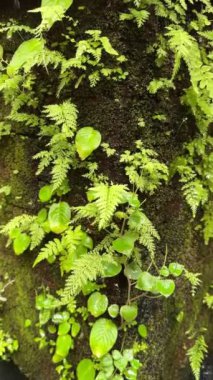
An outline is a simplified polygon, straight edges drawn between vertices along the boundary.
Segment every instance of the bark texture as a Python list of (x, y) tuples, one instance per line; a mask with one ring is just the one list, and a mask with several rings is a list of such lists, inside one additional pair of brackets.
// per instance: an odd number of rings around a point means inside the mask
[[(168, 99), (161, 95), (153, 96), (149, 95), (146, 88), (148, 83), (155, 75), (155, 67), (152, 56), (147, 55), (146, 50), (149, 43), (153, 41), (156, 30), (162, 26), (153, 24), (151, 18), (141, 32), (132, 23), (119, 23), (118, 16), (122, 8), (122, 1), (108, 1), (88, 2), (88, 8), (83, 12), (74, 7), (74, 17), (81, 19), (82, 31), (89, 29), (101, 29), (111, 40), (114, 47), (127, 56), (126, 68), (129, 73), (127, 80), (120, 82), (101, 82), (94, 88), (90, 88), (87, 82), (77, 90), (71, 90), (70, 96), (79, 108), (79, 126), (91, 125), (100, 130), (104, 140), (117, 150), (118, 154), (124, 150), (134, 148), (134, 140), (141, 139), (146, 146), (155, 148), (163, 162), (168, 163), (181, 151), (182, 143), (194, 135), (193, 121), (189, 121), (186, 125), (183, 121), (188, 116), (185, 109), (181, 108), (176, 93), (170, 93)], [(140, 320), (148, 326), (150, 332), (148, 341), (150, 348), (146, 357), (141, 357), (144, 364), (140, 379), (149, 380), (183, 380), (189, 378), (189, 369), (186, 363), (185, 352), (189, 342), (184, 332), (193, 324), (198, 327), (210, 325), (210, 316), (202, 302), (203, 297), (210, 283), (213, 266), (209, 264), (210, 247), (205, 247), (201, 236), (195, 229), (196, 224), (182, 198), (179, 184), (175, 179), (171, 184), (161, 187), (154, 196), (148, 198), (143, 206), (161, 235), (161, 241), (157, 249), (157, 262), (162, 265), (166, 244), (168, 248), (168, 261), (180, 261), (190, 270), (202, 273), (203, 286), (192, 300), (188, 286), (181, 279), (177, 284), (177, 290), (172, 300), (143, 300), (140, 305)], [(32, 271), (33, 256), (29, 253), (19, 258), (5, 248), (5, 241), (1, 237), (0, 254), (0, 276), (7, 272), (15, 282), (6, 292), (8, 300), (3, 310), (3, 322), (6, 329), (20, 340), (20, 349), (13, 359), (31, 380), (52, 380), (57, 379), (48, 351), (39, 351), (34, 341), (35, 329), (31, 327), (27, 329), (23, 326), (25, 319), (31, 319), (34, 325), (37, 318), (34, 307), (35, 290), (43, 284), (53, 289), (57, 284), (57, 274), (47, 266), (43, 265)], [(3, 201), (0, 218), (2, 224), (13, 216), (25, 212), (33, 212), (37, 207), (36, 201), (39, 183), (35, 179), (36, 164), (32, 160), (32, 156), (37, 150), (37, 139), (26, 132), (26, 137), (16, 133), (12, 136), (1, 141), (0, 185), (11, 184), (13, 193)], [(123, 170), (116, 157), (107, 161), (103, 156), (97, 153), (101, 168), (114, 182), (127, 182)], [(166, 113), (167, 122), (159, 122), (152, 119), (153, 113)], [(137, 128), (137, 121), (142, 115), (146, 121), (146, 128)], [(82, 194), (81, 185), (76, 176), (74, 187), (76, 193)], [(213, 350), (213, 331), (209, 328), (209, 347)], [(177, 322), (176, 317), (180, 311), (184, 311), (184, 318), (182, 323)], [(78, 196), (74, 197), (69, 200), (74, 203), (79, 201)], [(20, 17), (25, 20), (25, 14)], [(134, 340), (135, 336), (128, 338)]]

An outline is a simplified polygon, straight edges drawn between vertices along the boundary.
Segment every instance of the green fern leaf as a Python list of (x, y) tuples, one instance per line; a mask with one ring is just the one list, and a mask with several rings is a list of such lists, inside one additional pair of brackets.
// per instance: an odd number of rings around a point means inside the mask
[(73, 137), (77, 127), (77, 121), (78, 111), (76, 106), (72, 103), (68, 101), (66, 101), (59, 105), (58, 104), (50, 105), (49, 105), (45, 107), (45, 111), (46, 116), (56, 123), (56, 125), (61, 126), (61, 130), (63, 134), (67, 137)]
[(41, 250), (36, 259), (34, 262), (33, 267), (34, 267), (39, 263), (44, 260), (48, 260), (48, 259), (56, 256), (60, 254), (64, 249), (62, 245), (60, 240), (56, 238), (52, 241), (48, 242)]
[(208, 191), (198, 179), (196, 179), (187, 183), (182, 187), (185, 198), (192, 211), (193, 217), (195, 217), (197, 209), (198, 209), (199, 205), (203, 205), (207, 202), (208, 198)]
[(30, 231), (31, 241), (30, 250), (32, 250), (36, 247), (39, 246), (43, 239), (45, 235), (45, 232), (41, 226), (37, 223), (33, 223), (30, 227)]
[(196, 340), (194, 345), (187, 351), (187, 355), (189, 356), (190, 365), (193, 373), (195, 377), (195, 380), (199, 380), (200, 378), (200, 372), (202, 363), (207, 352), (207, 345), (206, 343), (203, 334), (196, 339)]
[(88, 192), (94, 201), (94, 205), (97, 207), (98, 213), (98, 220), (99, 230), (106, 228), (109, 224), (111, 220), (118, 205), (124, 203), (124, 197), (127, 190), (127, 185), (111, 185), (111, 186), (103, 184), (99, 184), (92, 188), (90, 188)]
[[(106, 261), (107, 255), (101, 256), (98, 254), (83, 254), (79, 259), (74, 262), (72, 274), (67, 278), (65, 288), (62, 295), (62, 301), (64, 304), (68, 303), (70, 298), (78, 294), (83, 286), (87, 284), (88, 281), (95, 281), (98, 276), (104, 275), (103, 257)], [(110, 261), (111, 255), (109, 261), (111, 262), (112, 258)]]

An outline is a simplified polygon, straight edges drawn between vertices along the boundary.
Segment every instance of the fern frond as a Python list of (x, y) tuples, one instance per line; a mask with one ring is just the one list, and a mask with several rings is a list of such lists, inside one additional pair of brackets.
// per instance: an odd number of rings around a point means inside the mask
[(160, 240), (160, 237), (157, 231), (152, 223), (147, 217), (142, 210), (136, 210), (131, 214), (129, 219), (128, 224), (131, 230), (137, 231), (139, 234), (139, 242), (147, 249), (150, 254), (151, 257), (153, 258), (155, 254), (155, 239)]
[(202, 219), (202, 221), (204, 225), (203, 234), (204, 232), (204, 240), (206, 245), (207, 245), (210, 239), (213, 238), (213, 202), (209, 202), (205, 208), (204, 215)]
[(99, 184), (88, 190), (92, 196), (94, 203), (97, 207), (99, 216), (99, 230), (107, 227), (111, 220), (113, 216), (115, 211), (119, 204), (124, 203), (124, 196), (127, 190), (127, 185), (113, 185)]
[(50, 105), (49, 105), (45, 107), (45, 111), (46, 116), (56, 123), (57, 126), (61, 126), (62, 128), (62, 133), (67, 137), (73, 137), (77, 127), (77, 121), (78, 111), (76, 105), (68, 101), (66, 101), (59, 105), (58, 104)]
[(36, 259), (34, 262), (33, 267), (34, 267), (39, 263), (44, 260), (46, 260), (52, 257), (54, 257), (60, 254), (64, 249), (62, 245), (60, 240), (56, 238), (52, 241), (48, 242), (41, 250)]
[(76, 295), (80, 292), (82, 287), (87, 284), (88, 281), (96, 281), (97, 277), (103, 275), (104, 271), (103, 260), (103, 256), (106, 260), (107, 255), (101, 256), (98, 254), (83, 254), (79, 259), (74, 262), (72, 274), (68, 277), (66, 281), (65, 288), (62, 295), (62, 301), (64, 304), (68, 303), (70, 298)]
[(207, 202), (208, 198), (208, 191), (203, 185), (200, 180), (196, 179), (185, 184), (182, 188), (184, 196), (185, 196), (186, 200), (192, 211), (193, 217), (195, 217), (199, 205), (203, 205)]
[(201, 366), (208, 348), (203, 335), (200, 335), (196, 340), (194, 345), (187, 351), (187, 355), (189, 356), (189, 360), (192, 371), (195, 377), (195, 380), (199, 380), (200, 378), (200, 376)]
[(203, 303), (207, 305), (209, 309), (213, 310), (213, 295), (208, 293), (209, 292), (207, 292), (204, 297)]
[(127, 164), (125, 168), (126, 173), (129, 178), (130, 183), (134, 185), (136, 189), (138, 189), (142, 192), (148, 192), (153, 193), (156, 188), (161, 185), (162, 181), (166, 181), (168, 178), (168, 169), (166, 165), (157, 160), (157, 154), (154, 150), (150, 149), (146, 149), (143, 144), (140, 140), (136, 142), (137, 151), (134, 153), (129, 152), (131, 151), (126, 151), (121, 155), (120, 162), (123, 162)]
[(17, 228), (21, 228), (23, 230), (27, 229), (36, 219), (36, 216), (26, 214), (22, 214), (22, 215), (17, 216), (11, 220), (5, 225), (1, 228), (1, 233), (5, 235), (6, 235), (10, 234), (13, 230)]
[(5, 136), (6, 136), (10, 135), (11, 129), (11, 125), (3, 122), (0, 122), (0, 139)]
[(192, 288), (191, 289), (192, 296), (194, 296), (198, 287), (200, 286), (201, 282), (200, 278), (199, 278), (201, 275), (201, 273), (194, 273), (189, 271), (185, 269), (184, 270), (184, 274), (186, 278), (190, 283)]
[(53, 157), (53, 153), (46, 150), (45, 151), (41, 151), (35, 155), (34, 154), (33, 159), (38, 159), (40, 160), (37, 171), (36, 170), (36, 175), (40, 175), (44, 170), (45, 168), (49, 166), (51, 162)]
[(15, 121), (19, 123), (25, 123), (26, 125), (27, 126), (34, 127), (39, 125), (40, 120), (38, 116), (34, 114), (30, 114), (22, 112), (14, 112), (10, 114), (9, 117), (10, 120)]
[(57, 190), (61, 185), (66, 178), (67, 178), (67, 174), (69, 170), (70, 166), (70, 159), (68, 158), (60, 157), (53, 161), (53, 167), (51, 172), (52, 176), (53, 191)]
[(150, 13), (147, 11), (143, 9), (144, 10), (138, 10), (133, 8), (129, 8), (129, 13), (122, 13), (120, 16), (120, 20), (123, 21), (128, 20), (132, 20), (136, 22), (139, 29), (145, 22), (146, 22), (149, 17)]
[(99, 254), (103, 252), (110, 253), (111, 250), (112, 252), (112, 246), (113, 236), (110, 234), (108, 234), (102, 239), (100, 243), (96, 245), (96, 246), (92, 251), (91, 253), (95, 254)]
[(73, 210), (77, 212), (77, 215), (75, 217), (75, 221), (77, 221), (81, 219), (90, 218), (95, 218), (97, 217), (98, 209), (96, 205), (92, 203), (89, 203), (84, 206), (73, 207)]
[(67, 250), (68, 254), (72, 254), (80, 243), (84, 235), (84, 233), (81, 229), (81, 226), (78, 227), (76, 227), (73, 231), (72, 229), (68, 229), (66, 230), (64, 236), (63, 234), (62, 243), (63, 247)]
[(39, 246), (43, 239), (45, 235), (45, 232), (41, 226), (37, 223), (32, 223), (30, 227), (30, 231), (31, 241), (30, 250), (32, 250), (36, 247)]

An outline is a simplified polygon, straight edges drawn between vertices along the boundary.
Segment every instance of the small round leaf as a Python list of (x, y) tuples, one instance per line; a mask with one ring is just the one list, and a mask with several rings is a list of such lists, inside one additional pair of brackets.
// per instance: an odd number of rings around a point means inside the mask
[(141, 290), (154, 292), (156, 289), (156, 277), (152, 276), (149, 272), (142, 272), (138, 278), (136, 286), (136, 288)]
[(176, 277), (179, 277), (182, 273), (184, 268), (183, 265), (179, 264), (180, 263), (172, 262), (174, 263), (170, 263), (169, 266), (169, 270), (170, 274), (171, 274)]
[(30, 244), (31, 240), (29, 236), (25, 233), (20, 233), (15, 239), (13, 243), (13, 248), (16, 255), (20, 255), (25, 251), (26, 251)]
[(125, 276), (129, 278), (129, 279), (136, 280), (137, 280), (140, 275), (142, 272), (142, 271), (139, 265), (134, 261), (130, 263), (128, 263), (125, 267), (124, 272)]
[(41, 202), (47, 202), (51, 199), (53, 192), (53, 186), (51, 185), (47, 185), (45, 186), (44, 186), (40, 189), (39, 194), (39, 198)]
[(138, 308), (137, 305), (125, 305), (120, 308), (120, 314), (123, 319), (127, 322), (129, 323), (135, 320), (137, 316), (138, 312)]
[(158, 292), (166, 298), (170, 296), (174, 293), (175, 289), (175, 284), (173, 280), (167, 279), (166, 280), (158, 279), (156, 284), (156, 288)]
[(113, 304), (111, 305), (110, 305), (108, 309), (108, 314), (109, 312), (110, 317), (115, 318), (118, 316), (119, 312), (119, 306), (117, 304)]
[(101, 142), (101, 136), (100, 132), (91, 127), (84, 127), (79, 130), (76, 135), (75, 143), (77, 151), (81, 159), (81, 160), (85, 160), (94, 150), (98, 148)]
[(108, 305), (108, 300), (107, 296), (102, 294), (98, 292), (94, 292), (89, 298), (87, 304), (88, 309), (91, 314), (96, 318), (103, 314), (104, 314), (107, 309)]
[(59, 324), (58, 330), (58, 334), (59, 336), (66, 335), (70, 330), (70, 323), (66, 322), (62, 322), (64, 323)]
[(115, 261), (111, 262), (107, 262), (109, 261), (103, 259), (102, 263), (104, 268), (104, 272), (103, 277), (113, 277), (117, 275), (121, 272), (122, 268), (122, 265), (119, 263)]

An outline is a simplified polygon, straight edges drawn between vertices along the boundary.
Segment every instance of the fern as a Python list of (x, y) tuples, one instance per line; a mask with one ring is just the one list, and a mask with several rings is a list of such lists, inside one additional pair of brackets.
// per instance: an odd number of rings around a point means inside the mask
[(14, 229), (19, 228), (22, 230), (27, 230), (36, 219), (36, 216), (34, 216), (26, 214), (22, 214), (22, 215), (17, 216), (11, 220), (5, 225), (1, 228), (1, 233), (5, 235), (9, 235)]
[(208, 190), (204, 187), (202, 182), (197, 179), (187, 183), (182, 187), (184, 196), (185, 196), (186, 200), (192, 211), (193, 217), (195, 217), (197, 209), (199, 205), (203, 205), (207, 202), (208, 198)]
[(107, 258), (110, 262), (114, 260), (110, 256), (106, 255), (102, 256), (92, 253), (94, 254), (86, 254), (82, 255), (79, 259), (74, 262), (72, 274), (67, 278), (65, 288), (62, 295), (62, 301), (64, 304), (68, 303), (70, 298), (76, 295), (80, 292), (82, 287), (87, 284), (88, 281), (95, 281), (98, 276), (104, 275), (103, 257), (106, 261)]
[[(108, 79), (119, 80), (125, 79), (128, 73), (123, 71), (120, 64), (126, 60), (123, 55), (119, 55), (118, 51), (114, 49), (110, 41), (107, 36), (102, 36), (101, 30), (88, 30), (85, 32), (89, 37), (76, 42), (76, 49), (75, 56), (66, 60), (62, 60), (61, 76), (60, 74), (61, 82), (60, 87), (63, 87), (66, 82), (69, 83), (70, 79), (73, 79), (73, 69), (79, 69), (81, 74), (77, 80), (75, 87), (77, 88), (85, 77), (87, 77), (87, 75), (83, 73), (90, 69), (90, 74), (89, 72), (88, 78), (92, 87), (95, 86), (102, 76), (106, 77)], [(104, 63), (104, 59), (105, 55), (111, 56), (115, 62), (112, 67), (106, 67)]]
[(48, 166), (52, 165), (52, 172), (51, 170), (53, 189), (54, 191), (58, 189), (66, 178), (67, 178), (67, 174), (70, 167), (75, 167), (77, 163), (75, 156), (75, 146), (69, 142), (64, 133), (60, 132), (53, 136), (48, 144), (49, 150), (42, 151), (35, 155), (33, 159), (40, 159), (40, 161), (36, 175), (38, 175)]
[(200, 378), (200, 372), (202, 363), (207, 352), (207, 345), (206, 343), (203, 335), (200, 335), (196, 340), (194, 345), (187, 351), (187, 355), (189, 356), (189, 360), (192, 371), (195, 377), (195, 380), (199, 380)]
[(52, 25), (58, 21), (60, 21), (65, 17), (65, 13), (72, 3), (72, 0), (61, 0), (59, 5), (59, 2), (53, 0), (52, 3), (48, 2), (43, 3), (45, 4), (44, 6), (42, 1), (41, 7), (32, 10), (29, 12), (36, 13), (41, 12), (42, 20), (41, 24), (37, 27), (35, 31), (37, 35), (41, 35), (42, 32), (49, 30), (52, 26)]
[(207, 292), (204, 297), (203, 303), (207, 305), (209, 309), (213, 310), (213, 295), (208, 293), (209, 292)]
[(40, 245), (43, 239), (44, 239), (45, 233), (44, 229), (37, 223), (33, 223), (30, 225), (29, 232), (30, 230), (31, 241), (30, 250), (32, 250), (36, 247)]
[(128, 20), (132, 20), (136, 22), (138, 27), (139, 28), (144, 25), (144, 24), (147, 20), (148, 19), (150, 14), (148, 11), (144, 10), (138, 10), (131, 8), (129, 8), (129, 13), (122, 13), (120, 16), (120, 20), (123, 21)]
[(11, 125), (4, 122), (0, 122), (0, 141), (2, 137), (10, 135), (11, 131)]
[(126, 173), (129, 178), (130, 183), (134, 185), (137, 190), (144, 192), (153, 193), (156, 188), (160, 185), (162, 181), (166, 181), (168, 177), (168, 169), (165, 164), (161, 163), (157, 160), (157, 153), (151, 149), (145, 149), (141, 141), (136, 141), (137, 153), (132, 153), (129, 151), (125, 151), (121, 156), (120, 162), (123, 162), (127, 164), (125, 168)]
[(108, 185), (103, 183), (95, 186), (89, 189), (88, 193), (89, 199), (93, 201), (85, 206), (76, 208), (78, 214), (77, 217), (83, 218), (87, 217), (91, 218), (95, 218), (95, 223), (99, 223), (98, 224), (99, 231), (100, 230), (107, 227), (110, 223), (116, 209), (119, 205), (125, 202), (125, 195), (127, 191), (127, 185)]
[(61, 242), (64, 249), (61, 253), (62, 253), (60, 257), (60, 266), (62, 276), (65, 272), (70, 272), (73, 268), (74, 262), (83, 254), (87, 251), (87, 249), (84, 245), (85, 233), (81, 230), (81, 226), (77, 226), (74, 230), (68, 229), (63, 236), (63, 237)]
[(59, 157), (53, 161), (53, 168), (51, 172), (52, 175), (53, 191), (57, 190), (62, 184), (65, 179), (67, 178), (67, 174), (71, 165), (71, 158)]
[(67, 137), (73, 137), (77, 127), (77, 118), (78, 112), (76, 106), (72, 103), (68, 101), (66, 101), (59, 105), (55, 104), (44, 107), (46, 116), (53, 121), (54, 121), (57, 126), (61, 126), (61, 130), (63, 134)]
[(205, 244), (209, 244), (208, 243), (211, 238), (213, 238), (213, 202), (209, 202), (209, 205), (207, 202), (207, 206), (205, 208), (204, 215), (202, 219), (203, 225), (204, 223), (204, 228), (203, 230), (204, 234), (204, 238)]
[(129, 228), (136, 231), (140, 234), (139, 239), (140, 244), (141, 244), (146, 247), (152, 258), (154, 257), (155, 253), (155, 239), (159, 240), (160, 238), (159, 234), (158, 233), (152, 223), (142, 211), (143, 210), (136, 210), (131, 214), (128, 222)]
[(191, 290), (192, 296), (195, 296), (195, 294), (197, 290), (197, 289), (201, 284), (201, 280), (199, 278), (201, 275), (201, 273), (194, 273), (189, 271), (185, 269), (184, 272), (184, 274), (187, 280), (190, 282), (191, 286)]
[(55, 258), (55, 256), (57, 256), (62, 252), (64, 248), (63, 247), (60, 240), (56, 238), (52, 241), (48, 242), (41, 250), (36, 259), (34, 262), (33, 267), (34, 267), (39, 263), (44, 260), (47, 260), (51, 258)]
[(63, 247), (67, 249), (68, 254), (73, 254), (77, 247), (81, 242), (85, 234), (81, 229), (81, 226), (79, 226), (74, 229), (75, 230), (68, 229), (65, 233), (63, 237), (62, 242)]

